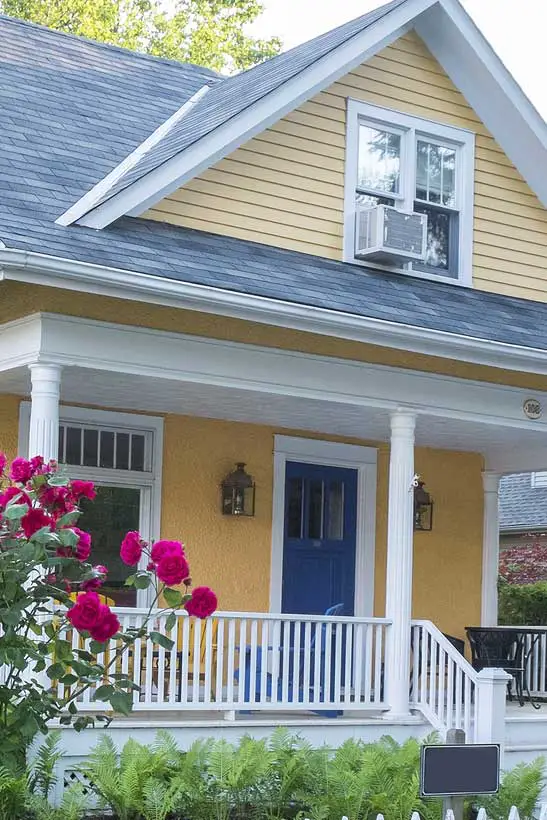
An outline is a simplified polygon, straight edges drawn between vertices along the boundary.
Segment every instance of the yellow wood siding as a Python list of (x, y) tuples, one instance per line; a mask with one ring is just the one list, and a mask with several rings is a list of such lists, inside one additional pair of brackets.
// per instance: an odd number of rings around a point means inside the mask
[(474, 283), (479, 288), (534, 299), (547, 300), (547, 212), (418, 36), (413, 31), (293, 112), (148, 211), (146, 217), (335, 259), (342, 259), (346, 98), (351, 97), (476, 132), (474, 255), (473, 263)]

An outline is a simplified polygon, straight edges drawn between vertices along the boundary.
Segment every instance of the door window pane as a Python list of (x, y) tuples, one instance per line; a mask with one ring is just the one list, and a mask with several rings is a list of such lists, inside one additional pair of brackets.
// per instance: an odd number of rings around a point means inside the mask
[(116, 469), (129, 469), (129, 448), (130, 438), (128, 433), (117, 433), (116, 438)]
[(67, 464), (77, 465), (81, 465), (82, 431), (80, 427), (66, 427), (66, 445), (65, 460)]
[(307, 537), (313, 539), (321, 539), (323, 536), (323, 520), (324, 498), (324, 482), (319, 480), (309, 480), (309, 487), (308, 514), (308, 530)]
[(134, 568), (124, 565), (119, 556), (121, 541), (128, 530), (139, 530), (140, 516), (140, 490), (134, 488), (120, 487), (98, 486), (96, 499), (91, 502), (84, 498), (81, 503), (83, 511), (78, 523), (80, 528), (91, 533), (92, 541), (92, 549), (90, 560), (93, 564), (104, 564), (109, 570), (106, 582), (100, 592), (113, 599), (117, 606), (136, 606), (136, 592), (134, 588), (124, 586), (125, 579), (134, 572)]
[(362, 124), (359, 129), (358, 176), (357, 187), (391, 193), (399, 193), (400, 183), (401, 135)]
[(336, 540), (342, 540), (344, 536), (344, 484), (341, 480), (335, 482), (331, 482), (328, 488), (327, 505), (327, 539)]
[(425, 201), (450, 207), (456, 207), (455, 182), (456, 150), (423, 140), (417, 140), (416, 170), (416, 198)]
[(83, 464), (86, 466), (91, 466), (96, 467), (98, 463), (98, 430), (94, 429), (84, 429), (84, 441)]
[(296, 479), (289, 479), (287, 483), (287, 534), (289, 538), (302, 538), (303, 484), (302, 479), (294, 478)]
[(145, 437), (144, 435), (134, 434), (131, 437), (131, 464), (130, 469), (136, 471), (144, 471)]

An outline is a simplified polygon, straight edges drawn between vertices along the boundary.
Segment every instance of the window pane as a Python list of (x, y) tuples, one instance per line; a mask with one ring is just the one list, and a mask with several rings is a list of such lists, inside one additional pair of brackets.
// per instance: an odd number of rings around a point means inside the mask
[(341, 480), (335, 482), (331, 482), (328, 490), (327, 509), (327, 538), (334, 540), (343, 540), (344, 508), (344, 484)]
[(114, 465), (114, 433), (109, 431), (101, 431), (100, 438), (100, 467), (112, 468)]
[(130, 469), (137, 471), (144, 471), (145, 467), (144, 463), (145, 445), (145, 439), (144, 435), (132, 435), (131, 440), (131, 464)]
[(66, 427), (66, 464), (81, 465), (81, 450), (82, 430), (78, 427)]
[(323, 536), (323, 514), (324, 484), (322, 480), (309, 480), (309, 487), (308, 516), (308, 530), (307, 537), (313, 539), (321, 539)]
[(296, 538), (300, 539), (302, 536), (302, 520), (303, 484), (302, 479), (289, 479), (287, 483), (287, 534), (289, 538)]
[(400, 184), (400, 170), (401, 136), (390, 132), (365, 125), (361, 125), (359, 129), (359, 142), (358, 175), (357, 187), (393, 193), (398, 193)]
[(116, 437), (116, 469), (129, 469), (129, 433), (118, 433)]
[(58, 462), (64, 462), (64, 450), (65, 432), (65, 428), (62, 424), (59, 427), (58, 456)]
[(427, 228), (427, 247), (425, 265), (447, 271), (450, 265), (450, 256), (452, 251), (451, 244), (451, 223), (454, 227), (458, 223), (454, 221), (450, 214), (438, 209), (415, 202), (414, 211), (427, 214), (428, 221)]
[(82, 498), (83, 513), (78, 522), (80, 528), (91, 533), (92, 541), (92, 550), (90, 559), (93, 564), (102, 564), (108, 567), (107, 580), (100, 593), (112, 598), (117, 606), (130, 606), (136, 604), (136, 592), (134, 588), (124, 586), (125, 579), (134, 572), (134, 568), (125, 565), (121, 560), (119, 554), (121, 541), (127, 531), (139, 530), (140, 522), (140, 491), (134, 488), (98, 486), (96, 499), (92, 502)]
[(455, 149), (450, 148), (422, 140), (417, 140), (416, 170), (416, 197), (422, 200), (455, 208), (456, 203), (455, 190), (455, 176), (456, 154)]
[(96, 467), (98, 464), (98, 430), (90, 429), (86, 429), (84, 432), (84, 441), (83, 464), (86, 466), (91, 466)]

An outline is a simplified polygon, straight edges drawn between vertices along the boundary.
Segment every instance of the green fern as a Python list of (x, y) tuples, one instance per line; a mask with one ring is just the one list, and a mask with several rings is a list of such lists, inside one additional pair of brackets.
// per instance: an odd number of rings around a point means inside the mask
[(18, 775), (4, 767), (0, 767), (0, 820), (18, 820), (25, 816), (28, 799), (28, 783), (26, 775)]
[(56, 782), (55, 770), (58, 762), (64, 755), (60, 748), (61, 739), (61, 735), (60, 731), (50, 731), (42, 744), (37, 751), (30, 767), (29, 787), (32, 792), (38, 793), (47, 799)]
[(541, 794), (546, 783), (545, 766), (545, 759), (541, 757), (529, 764), (521, 763), (511, 770), (504, 773), (502, 777), (498, 794), (489, 796), (475, 797), (474, 802), (486, 809), (487, 816), (492, 820), (507, 820), (512, 806), (517, 806), (521, 820), (530, 820), (535, 816)]

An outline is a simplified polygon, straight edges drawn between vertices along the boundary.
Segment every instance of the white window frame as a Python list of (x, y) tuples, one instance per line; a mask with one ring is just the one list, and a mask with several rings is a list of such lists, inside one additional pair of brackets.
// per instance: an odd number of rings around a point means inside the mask
[[(133, 471), (120, 469), (66, 465), (71, 477), (91, 481), (98, 485), (119, 486), (140, 490), (141, 496), (139, 530), (145, 540), (150, 542), (159, 539), (161, 522), (161, 495), (163, 440), (163, 419), (159, 417), (70, 406), (61, 404), (59, 408), (59, 424), (87, 425), (98, 427), (148, 434), (145, 444), (145, 463), (149, 461), (150, 471)], [(20, 404), (18, 453), (24, 457), (28, 454), (30, 424), (31, 402), (25, 401)], [(140, 608), (148, 606), (152, 595), (151, 590), (137, 590), (136, 606)], [(138, 568), (145, 569), (148, 560), (143, 556)], [(151, 452), (147, 449), (151, 440)]]
[[(473, 132), (349, 98), (347, 108), (343, 256), (345, 262), (437, 281), (468, 286), (472, 285), (474, 173), (475, 136)], [(459, 214), (458, 261), (458, 278), (414, 269), (411, 265), (403, 267), (391, 267), (355, 258), (355, 233), (356, 193), (358, 169), (359, 131), (360, 122), (402, 132), (400, 182), (400, 194), (377, 194), (394, 200), (396, 209), (412, 211), (415, 198), (415, 151), (416, 139), (421, 137), (457, 148), (456, 191), (457, 210)]]

